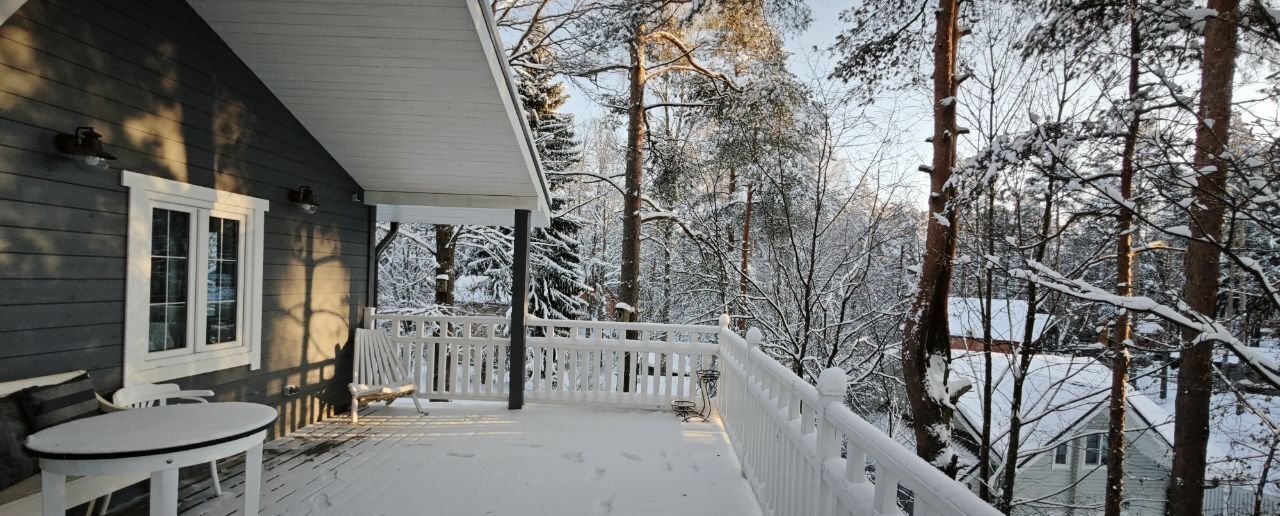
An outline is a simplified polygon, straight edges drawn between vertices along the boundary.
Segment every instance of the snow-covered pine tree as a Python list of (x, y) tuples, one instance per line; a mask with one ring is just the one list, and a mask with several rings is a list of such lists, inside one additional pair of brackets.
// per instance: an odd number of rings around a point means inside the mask
[[(565, 203), (562, 189), (570, 179), (557, 173), (565, 170), (581, 158), (581, 145), (574, 133), (572, 115), (559, 111), (568, 98), (563, 85), (556, 80), (553, 72), (543, 65), (549, 63), (554, 56), (543, 46), (524, 53), (520, 66), (516, 67), (517, 86), (544, 170), (548, 176), (553, 213), (563, 212)], [(585, 284), (578, 233), (583, 224), (581, 218), (565, 213), (553, 217), (549, 227), (533, 229), (530, 243), (530, 313), (540, 318), (557, 319), (580, 319), (586, 315), (587, 303), (582, 294), (590, 288)], [(461, 244), (476, 247), (476, 259), (466, 266), (470, 273), (489, 277), (489, 297), (498, 300), (508, 300), (511, 286), (510, 265), (512, 242), (509, 228), (483, 228)], [(541, 33), (536, 27), (532, 33)]]
[[(586, 315), (587, 302), (582, 295), (588, 288), (585, 284), (578, 235), (584, 221), (570, 213), (553, 216), (549, 227), (535, 229), (531, 238), (531, 285), (530, 312), (544, 318), (576, 319)], [(566, 199), (561, 188), (571, 179), (555, 173), (562, 172), (581, 158), (581, 147), (573, 129), (573, 115), (559, 111), (568, 98), (562, 83), (556, 82), (552, 71), (530, 68), (523, 71), (518, 85), (528, 120), (533, 129), (538, 150), (550, 184), (552, 211), (557, 214), (565, 209)], [(549, 59), (548, 50), (540, 49), (532, 53), (532, 60), (540, 63)]]

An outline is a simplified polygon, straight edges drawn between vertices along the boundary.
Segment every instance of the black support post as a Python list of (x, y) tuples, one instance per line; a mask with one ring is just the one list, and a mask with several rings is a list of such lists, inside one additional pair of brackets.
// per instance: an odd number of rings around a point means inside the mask
[(510, 335), (511, 339), (509, 365), (510, 363), (509, 409), (516, 410), (523, 408), (524, 396), (524, 380), (526, 365), (526, 322), (528, 303), (530, 210), (516, 210), (514, 223), (514, 254), (512, 264), (512, 282)]
[[(372, 308), (377, 306), (378, 286), (378, 256), (376, 251), (377, 241), (377, 206), (369, 206), (367, 210), (368, 222), (368, 243), (366, 295), (366, 308)], [(361, 327), (368, 327), (369, 321), (363, 320), (368, 312), (363, 310), (360, 317)]]

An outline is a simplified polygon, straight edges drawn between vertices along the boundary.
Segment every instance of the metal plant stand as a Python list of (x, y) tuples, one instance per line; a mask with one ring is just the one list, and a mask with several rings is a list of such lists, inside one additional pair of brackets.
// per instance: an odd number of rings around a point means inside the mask
[(721, 373), (713, 369), (703, 369), (695, 372), (698, 387), (702, 401), (700, 410), (695, 401), (681, 400), (672, 401), (672, 409), (685, 423), (696, 417), (704, 422), (708, 421), (711, 414), (710, 400), (715, 397), (717, 383)]

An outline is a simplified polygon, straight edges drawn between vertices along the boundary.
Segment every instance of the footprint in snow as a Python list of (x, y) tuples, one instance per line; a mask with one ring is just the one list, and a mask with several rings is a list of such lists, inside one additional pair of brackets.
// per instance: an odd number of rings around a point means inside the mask
[(561, 454), (560, 453), (560, 457), (566, 460), (576, 463), (580, 463), (584, 462), (584, 457), (582, 452), (566, 452)]
[(450, 456), (462, 458), (471, 458), (476, 456), (476, 454), (472, 453), (452, 452), (448, 452), (447, 455)]
[(309, 499), (309, 503), (316, 509), (322, 511), (332, 507), (332, 504), (325, 493), (317, 493)]
[(608, 516), (612, 511), (612, 505), (614, 496), (609, 496), (608, 498), (596, 500), (593, 505), (593, 516)]
[(600, 480), (604, 476), (607, 471), (606, 469), (596, 467), (592, 474), (587, 477), (587, 480)]
[(664, 465), (664, 469), (669, 472), (673, 470), (673, 465), (669, 462), (665, 462)]
[(639, 462), (643, 462), (645, 460), (641, 456), (627, 452), (623, 452), (621, 455), (626, 458), (633, 461)]

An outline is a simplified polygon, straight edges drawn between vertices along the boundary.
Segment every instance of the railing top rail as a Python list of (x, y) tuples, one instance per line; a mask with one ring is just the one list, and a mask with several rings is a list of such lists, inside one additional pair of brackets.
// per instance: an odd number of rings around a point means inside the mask
[(874, 458), (878, 468), (881, 464), (892, 470), (901, 483), (915, 491), (926, 490), (931, 492), (930, 503), (939, 509), (948, 509), (945, 514), (986, 515), (994, 516), (1002, 514), (988, 503), (984, 502), (964, 484), (950, 477), (855, 414), (841, 403), (832, 403), (827, 408), (826, 414), (829, 422), (848, 435), (857, 439), (857, 446)]
[(491, 316), (456, 316), (434, 315), (401, 314), (389, 313), (375, 313), (372, 317), (376, 320), (417, 321), (459, 323), (504, 324), (510, 324), (510, 319), (505, 317)]
[(676, 353), (693, 354), (713, 354), (719, 352), (719, 345), (714, 343), (667, 341), (656, 340), (652, 341), (628, 339), (608, 339), (597, 342), (586, 340), (561, 337), (552, 337), (541, 336), (537, 337), (528, 337), (527, 341), (530, 347), (553, 347), (558, 348), (592, 350), (603, 349), (636, 352)]
[(655, 331), (712, 334), (720, 331), (721, 327), (714, 325), (674, 324), (643, 322), (591, 321), (575, 320), (557, 320), (543, 319), (530, 316), (527, 325), (532, 326), (541, 326), (567, 328), (591, 328), (616, 330)]

